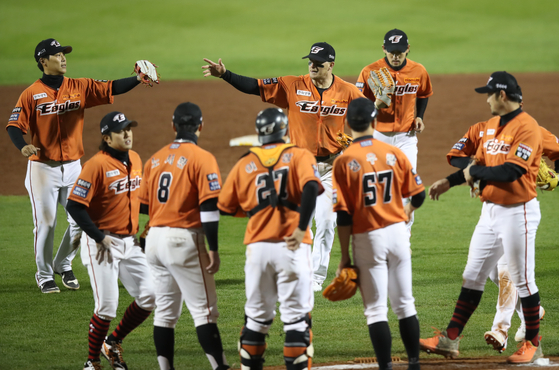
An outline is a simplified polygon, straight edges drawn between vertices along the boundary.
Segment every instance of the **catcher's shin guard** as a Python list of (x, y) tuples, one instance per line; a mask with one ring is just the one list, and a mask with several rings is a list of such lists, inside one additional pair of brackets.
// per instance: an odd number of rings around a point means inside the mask
[(308, 328), (303, 332), (293, 330), (287, 331), (284, 346), (284, 359), (287, 370), (300, 370), (311, 369), (312, 362), (312, 358), (314, 354), (314, 349), (312, 343), (312, 330)]
[(264, 361), (264, 353), (266, 349), (265, 334), (259, 333), (243, 327), (238, 345), (241, 364), (241, 370), (262, 370)]

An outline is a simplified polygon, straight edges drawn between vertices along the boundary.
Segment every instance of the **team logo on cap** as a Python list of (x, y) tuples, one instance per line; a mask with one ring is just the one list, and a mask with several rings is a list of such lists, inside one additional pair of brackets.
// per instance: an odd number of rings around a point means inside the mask
[(324, 50), (324, 48), (316, 46), (313, 46), (311, 49), (310, 53), (313, 54), (317, 54), (322, 50)]
[(124, 114), (120, 113), (114, 116), (113, 121), (118, 122), (122, 122), (126, 120), (126, 118)]
[(61, 46), (59, 42), (55, 40), (54, 40), (49, 44), (52, 46), (59, 47)]
[(403, 36), (401, 35), (394, 35), (389, 38), (389, 39), (390, 42), (395, 43), (399, 43), (400, 41)]

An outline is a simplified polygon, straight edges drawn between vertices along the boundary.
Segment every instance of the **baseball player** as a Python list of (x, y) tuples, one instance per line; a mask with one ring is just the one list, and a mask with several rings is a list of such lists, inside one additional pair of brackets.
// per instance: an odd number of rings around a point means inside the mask
[(288, 370), (310, 369), (313, 355), (311, 313), (314, 303), (309, 226), (315, 206), (317, 195), (323, 191), (314, 157), (306, 150), (285, 142), (288, 129), (288, 119), (281, 109), (269, 108), (260, 112), (256, 119), (256, 129), (262, 147), (253, 148), (239, 160), (230, 172), (218, 199), (218, 207), (223, 214), (236, 215), (246, 214), (250, 217), (243, 242), (247, 245), (245, 271), (246, 300), (245, 309), (245, 324), (242, 330), (239, 344), (242, 370), (262, 370), (266, 345), (265, 338), (274, 319), (278, 302), (285, 333), (284, 360)]
[[(122, 112), (111, 112), (102, 119), (100, 125), (102, 140), (99, 152), (86, 162), (68, 198), (67, 210), (85, 234), (81, 239), (81, 258), (88, 271), (95, 301), (95, 309), (89, 325), (89, 355), (83, 370), (100, 370), (100, 352), (106, 357), (113, 369), (128, 369), (122, 355), (121, 341), (148, 317), (155, 307), (155, 294), (153, 282), (145, 256), (135, 237), (138, 230), (140, 206), (139, 196), (142, 177), (142, 164), (139, 155), (131, 150), (133, 142), (133, 134), (131, 128), (137, 126), (137, 122), (129, 120)], [(135, 300), (128, 307), (121, 321), (112, 333), (106, 338), (111, 320), (116, 317), (119, 294), (119, 279), (128, 292)]]
[(482, 213), (471, 240), (468, 259), (463, 276), (463, 283), (453, 316), (447, 328), (434, 337), (420, 341), (421, 349), (450, 357), (458, 357), (461, 332), (480, 302), (486, 281), (501, 257), (505, 258), (511, 278), (515, 285), (522, 304), (523, 313), (527, 324), (525, 338), (520, 349), (506, 360), (511, 363), (530, 363), (543, 356), (539, 332), (540, 299), (534, 275), (535, 261), (535, 240), (537, 228), (541, 217), (537, 199), (535, 182), (542, 152), (542, 136), (538, 123), (521, 108), (522, 94), (515, 78), (506, 72), (494, 72), (485, 86), (475, 89), (479, 93), (488, 93), (487, 101), (494, 117), (486, 122), (484, 134), (480, 139), (479, 148), (476, 154), (477, 164), (471, 163), (464, 169), (434, 183), (429, 190), (430, 197), (436, 200), (451, 187), (466, 182), (471, 185), (475, 180), (486, 181), (480, 196), (483, 202)]
[[(105, 81), (82, 78), (75, 79), (65, 77), (67, 66), (67, 55), (74, 49), (70, 46), (61, 46), (59, 42), (52, 38), (41, 41), (35, 49), (35, 60), (39, 69), (43, 72), (42, 78), (36, 81), (21, 94), (8, 122), (7, 130), (12, 141), (25, 157), (29, 158), (25, 183), (31, 201), (34, 227), (34, 246), (37, 269), (36, 278), (37, 283), (43, 293), (56, 293), (60, 291), (54, 280), (54, 273), (60, 274), (65, 287), (74, 290), (79, 289), (79, 284), (72, 270), (71, 263), (77, 252), (81, 231), (69, 215), (67, 216), (69, 224), (53, 262), (52, 256), (57, 214), (57, 202), (65, 208), (68, 195), (81, 170), (80, 158), (84, 155), (82, 139), (85, 109), (104, 104), (113, 104), (114, 95), (123, 94), (139, 84), (140, 75), (113, 81)], [(22, 134), (29, 134), (31, 141), (28, 145)]]
[[(499, 294), (496, 309), (496, 313), (491, 330), (486, 332), (484, 336), (487, 343), (500, 353), (505, 351), (507, 347), (508, 332), (511, 325), (511, 320), (514, 313), (515, 309), (521, 321), (521, 324), (515, 336), (515, 340), (519, 342), (523, 340), (525, 336), (525, 322), (516, 288), (509, 273), (504, 255), (499, 261), (495, 269), (491, 272), (489, 277), (499, 288)], [(467, 167), (471, 160), (475, 160), (475, 155), (485, 131), (486, 122), (479, 122), (469, 128), (465, 135), (455, 144), (447, 155), (448, 162), (455, 167), (463, 169)], [(555, 167), (559, 167), (559, 139), (549, 131), (540, 126), (542, 136), (543, 154), (555, 162)], [(545, 314), (544, 308), (540, 306), (540, 321)]]
[(318, 291), (322, 290), (322, 285), (326, 277), (335, 231), (335, 216), (332, 211), (331, 190), (331, 169), (333, 161), (341, 152), (343, 148), (336, 138), (338, 133), (344, 133), (344, 119), (349, 102), (356, 98), (363, 96), (356, 87), (332, 74), (335, 61), (335, 49), (324, 41), (312, 45), (309, 54), (302, 58), (308, 60), (308, 74), (300, 76), (289, 76), (261, 79), (256, 79), (238, 75), (226, 69), (220, 58), (217, 64), (208, 59), (203, 59), (210, 64), (202, 66), (205, 76), (213, 76), (220, 77), (242, 92), (261, 96), (262, 101), (270, 103), (286, 110), (290, 124), (290, 141), (299, 147), (307, 149), (315, 156), (325, 191), (317, 200), (316, 211), (314, 216), (316, 227), (312, 252), (313, 260), (313, 290)]
[[(395, 147), (374, 139), (374, 123), (377, 111), (372, 101), (362, 97), (351, 102), (348, 108), (347, 119), (354, 141), (333, 163), (333, 194), (334, 210), (337, 214), (338, 235), (342, 252), (342, 256), (337, 272), (337, 276), (343, 268), (352, 265), (349, 253), (350, 236), (353, 241), (353, 260), (359, 272), (359, 284), (372, 343), (381, 370), (392, 369), (391, 350), (391, 337), (387, 315), (387, 298), (389, 297), (393, 309), (399, 320), (401, 336), (409, 358), (409, 369), (419, 369), (419, 324), (412, 294), (411, 256), (405, 223), (413, 211), (421, 206), (425, 198), (425, 191), (420, 178), (403, 152)], [(412, 201), (404, 206), (402, 200), (406, 197), (411, 197)]]
[[(146, 240), (146, 257), (152, 272), (156, 293), (156, 309), (154, 315), (154, 339), (161, 370), (173, 369), (174, 345), (174, 328), (181, 314), (183, 300), (191, 313), (199, 341), (214, 370), (230, 369), (224, 355), (219, 331), (216, 323), (218, 316), (216, 289), (213, 275), (219, 270), (220, 262), (218, 250), (218, 227), (219, 215), (217, 200), (221, 187), (220, 171), (213, 155), (197, 146), (197, 141), (203, 126), (202, 113), (199, 107), (192, 103), (182, 103), (175, 109), (172, 122), (176, 135), (174, 142), (162, 148), (146, 162), (140, 200), (149, 209), (150, 227)], [(204, 235), (208, 241), (210, 251), (205, 250)]]
[[(393, 29), (385, 34), (382, 49), (386, 56), (363, 68), (358, 78), (356, 85), (363, 93), (367, 97), (375, 102), (380, 109), (377, 118), (377, 125), (374, 132), (374, 138), (397, 147), (404, 152), (412, 164), (413, 168), (417, 170), (418, 141), (416, 133), (421, 133), (426, 128), (423, 119), (429, 97), (433, 95), (431, 80), (424, 66), (407, 58), (410, 51), (410, 46), (406, 33), (398, 29)], [(373, 92), (367, 82), (371, 71), (387, 67), (396, 84), (396, 88), (392, 97), (392, 102), (388, 108), (383, 104), (378, 103)], [(410, 232), (413, 222), (413, 213), (407, 225)], [(403, 204), (407, 204), (410, 200), (406, 199)]]

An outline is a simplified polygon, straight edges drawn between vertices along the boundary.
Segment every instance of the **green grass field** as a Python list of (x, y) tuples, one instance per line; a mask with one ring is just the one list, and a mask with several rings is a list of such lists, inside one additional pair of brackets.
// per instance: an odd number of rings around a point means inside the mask
[(113, 79), (127, 77), (137, 59), (148, 59), (159, 65), (162, 81), (202, 78), (201, 67), (204, 57), (216, 60), (221, 56), (228, 68), (239, 73), (255, 77), (273, 77), (278, 75), (307, 73), (306, 63), (301, 58), (315, 41), (328, 41), (337, 51), (335, 73), (341, 76), (357, 76), (364, 66), (383, 56), (381, 49), (384, 33), (393, 28), (401, 28), (410, 36), (411, 58), (425, 65), (430, 74), (489, 72), (504, 70), (511, 72), (559, 71), (559, 49), (555, 47), (559, 26), (555, 16), (559, 13), (559, 3), (555, 0), (521, 1), (448, 0), (383, 2), (366, 0), (342, 2), (336, 0), (304, 1), (215, 0), (211, 2), (168, 0), (157, 1), (137, 0), (78, 2), (72, 3), (56, 0), (46, 3), (35, 0), (3, 0), (0, 15), (0, 71), (0, 85), (28, 84), (41, 76), (31, 56), (37, 43), (42, 39), (54, 37), (64, 45), (72, 45), (75, 49), (68, 58), (68, 76)]
[[(0, 313), (0, 369), (33, 369), (40, 365), (42, 369), (76, 369), (85, 361), (87, 354), (87, 329), (94, 303), (87, 273), (78, 254), (74, 262), (74, 270), (81, 283), (81, 290), (68, 292), (61, 284), (61, 294), (41, 294), (34, 281), (35, 264), (33, 255), (31, 210), (27, 196), (1, 196), (0, 201), (2, 231), (0, 235)], [(460, 289), (470, 238), (481, 210), (481, 202), (469, 198), (467, 187), (457, 187), (436, 202), (428, 200), (417, 213), (412, 235), (414, 294), (423, 337), (431, 336), (431, 326), (445, 328), (449, 321)], [(333, 303), (316, 294), (313, 322), (315, 353), (315, 363), (350, 360), (356, 357), (374, 356), (369, 338), (359, 293), (348, 301)], [(220, 253), (223, 265), (216, 276), (220, 314), (219, 326), (229, 362), (238, 364), (236, 345), (243, 322), (244, 288), (244, 248), (242, 241), (246, 220), (222, 217), (220, 223)], [(545, 356), (559, 355), (558, 311), (559, 307), (559, 290), (557, 284), (559, 252), (556, 236), (556, 210), (559, 206), (559, 192), (539, 193), (542, 219), (537, 236), (537, 260), (536, 279), (547, 315), (541, 326)], [(461, 357), (497, 355), (485, 342), (482, 334), (491, 328), (498, 288), (489, 281), (481, 303), (466, 327), (461, 347)], [(185, 308), (176, 330), (176, 350), (175, 365), (177, 369), (209, 369), (207, 360), (198, 344), (190, 315)], [(152, 317), (126, 338), (124, 345), (126, 359), (130, 367), (139, 370), (157, 368), (157, 362), (152, 337)], [(282, 365), (283, 332), (279, 314), (268, 337), (267, 365)], [(389, 319), (393, 337), (393, 355), (406, 356), (399, 336), (397, 319), (390, 310)], [(328, 282), (333, 277), (340, 255), (337, 239), (332, 254)], [(118, 320), (132, 299), (125, 290), (121, 289)], [(59, 243), (66, 224), (64, 213), (60, 210), (55, 244)], [(511, 355), (516, 348), (512, 337), (505, 355)], [(515, 315), (511, 332), (513, 337), (520, 322)], [(111, 331), (116, 324), (116, 319), (111, 326)]]

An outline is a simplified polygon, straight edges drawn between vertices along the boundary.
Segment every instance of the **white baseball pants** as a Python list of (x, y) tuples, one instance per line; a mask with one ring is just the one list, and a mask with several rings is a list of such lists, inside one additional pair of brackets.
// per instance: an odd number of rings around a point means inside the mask
[(388, 320), (387, 314), (388, 310), (387, 301), (389, 297), (392, 310), (400, 320), (417, 314), (412, 293), (412, 272), (409, 236), (404, 221), (383, 228), (364, 233), (356, 234), (352, 237), (353, 260), (355, 265), (359, 270), (359, 288), (362, 296), (364, 307), (364, 314), (367, 320), (367, 325)]
[(314, 304), (314, 295), (312, 289), (312, 271), (310, 245), (301, 243), (299, 250), (293, 251), (288, 250), (284, 242), (271, 243), (267, 242), (258, 242), (247, 245), (246, 253), (245, 276), (246, 296), (245, 313), (249, 318), (246, 325), (248, 329), (265, 334), (269, 331), (270, 324), (263, 324), (274, 319), (276, 312), (276, 301), (280, 303), (279, 308), (281, 319), (284, 324), (284, 331), (292, 330), (305, 331), (308, 324), (304, 321), (296, 322), (312, 311)]
[(147, 311), (153, 311), (155, 304), (155, 291), (151, 274), (144, 254), (134, 236), (120, 236), (113, 234), (107, 234), (112, 238), (111, 252), (113, 259), (112, 264), (105, 261), (100, 264), (96, 261), (97, 249), (97, 243), (83, 232), (81, 240), (81, 253), (82, 263), (87, 267), (95, 301), (95, 314), (102, 319), (109, 321), (116, 317), (119, 300), (119, 279), (128, 292), (135, 300), (139, 307)]
[(81, 165), (79, 160), (64, 163), (52, 161), (48, 162), (28, 161), (27, 172), (25, 180), (25, 185), (31, 201), (34, 227), (34, 248), (37, 271), (35, 275), (37, 283), (40, 287), (46, 281), (53, 280), (55, 271), (60, 273), (72, 269), (71, 264), (78, 250), (72, 250), (71, 242), (82, 231), (66, 211), (69, 226), (66, 230), (53, 262), (54, 237), (57, 220), (57, 207), (59, 202), (65, 208), (68, 196), (81, 171)]
[(206, 269), (210, 262), (209, 256), (204, 241), (205, 236), (201, 228), (193, 229), (162, 227), (151, 227), (146, 238), (146, 257), (153, 276), (156, 294), (156, 309), (154, 315), (154, 326), (174, 328), (182, 312), (182, 305), (184, 301), (194, 321), (195, 327), (210, 323), (216, 323), (219, 315), (217, 307), (217, 297), (214, 276), (208, 273)]

